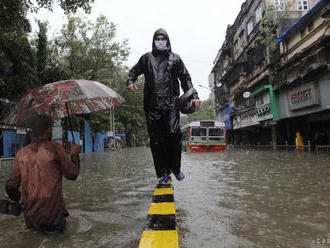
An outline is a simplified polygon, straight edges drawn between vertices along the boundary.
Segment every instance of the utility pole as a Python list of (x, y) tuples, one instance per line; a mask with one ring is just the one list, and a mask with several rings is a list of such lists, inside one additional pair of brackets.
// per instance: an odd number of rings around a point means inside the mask
[(115, 134), (115, 128), (114, 113), (114, 107), (112, 104), (109, 110), (109, 116), (110, 114), (109, 123), (109, 130), (110, 128), (109, 136), (113, 136), (114, 138)]

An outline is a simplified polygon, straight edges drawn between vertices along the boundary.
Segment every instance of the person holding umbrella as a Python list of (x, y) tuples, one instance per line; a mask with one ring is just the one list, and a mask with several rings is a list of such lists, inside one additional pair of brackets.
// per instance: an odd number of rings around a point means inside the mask
[(18, 202), (22, 197), (24, 218), (27, 227), (48, 233), (60, 234), (65, 231), (66, 223), (66, 219), (68, 213), (65, 207), (64, 199), (62, 189), (62, 176), (70, 180), (74, 180), (78, 177), (80, 168), (79, 159), (80, 146), (75, 144), (68, 144), (67, 149), (69, 153), (68, 155), (61, 144), (56, 142), (51, 142), (52, 126), (52, 120), (46, 115), (42, 115), (31, 117), (28, 126), (32, 128), (33, 142), (19, 150), (14, 160), (12, 171), (9, 178), (6, 182), (6, 191), (11, 202)]
[(196, 91), (188, 91), (193, 88), (190, 76), (180, 56), (172, 52), (169, 36), (164, 29), (158, 29), (154, 34), (152, 42), (152, 51), (143, 55), (135, 66), (130, 70), (129, 77), (127, 81), (127, 88), (134, 93), (137, 89), (135, 82), (139, 75), (144, 74), (145, 78), (144, 95), (144, 109), (146, 117), (148, 131), (150, 138), (150, 145), (153, 157), (156, 173), (160, 183), (167, 183), (170, 179), (171, 172), (173, 172), (177, 180), (182, 180), (185, 176), (181, 170), (181, 136), (179, 122), (180, 122), (179, 107), (179, 100), (180, 88), (179, 79), (184, 92), (192, 92), (190, 99), (190, 106), (194, 105), (197, 112), (199, 109), (200, 101)]
[[(90, 113), (103, 110), (108, 110), (111, 106), (116, 106), (124, 102), (124, 99), (112, 89), (101, 83), (82, 79), (71, 79), (47, 84), (32, 90), (19, 101), (10, 111), (10, 112), (3, 122), (7, 125), (24, 126), (31, 128), (34, 138), (33, 142), (20, 150), (15, 157), (13, 169), (9, 179), (6, 183), (6, 190), (11, 202), (18, 202), (22, 196), (26, 226), (39, 230), (55, 233), (64, 233), (66, 221), (65, 217), (68, 215), (64, 202), (62, 188), (62, 176), (70, 180), (74, 180), (78, 177), (80, 168), (79, 159), (80, 146), (75, 144), (73, 130), (70, 116)], [(67, 155), (61, 144), (55, 142), (51, 142), (52, 120), (58, 120), (68, 117), (71, 134), (74, 142), (66, 147)]]

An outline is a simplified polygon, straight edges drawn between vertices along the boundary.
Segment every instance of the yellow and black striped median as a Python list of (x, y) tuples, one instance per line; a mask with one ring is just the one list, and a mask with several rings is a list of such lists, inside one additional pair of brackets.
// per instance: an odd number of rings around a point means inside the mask
[(171, 180), (166, 184), (157, 184), (152, 198), (152, 202), (149, 209), (148, 214), (148, 222), (144, 231), (140, 239), (139, 248), (179, 248), (178, 233), (176, 225), (175, 214), (176, 213), (175, 209), (174, 194)]

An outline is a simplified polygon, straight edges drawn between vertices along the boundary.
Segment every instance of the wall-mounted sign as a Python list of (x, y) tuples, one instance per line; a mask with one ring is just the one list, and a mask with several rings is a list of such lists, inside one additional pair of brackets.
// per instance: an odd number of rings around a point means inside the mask
[(288, 98), (290, 110), (294, 111), (299, 109), (308, 107), (320, 104), (319, 90), (315, 83), (310, 83), (297, 87), (292, 90), (288, 91)]
[(257, 120), (260, 121), (268, 120), (273, 118), (273, 112), (272, 114), (271, 104), (267, 104), (256, 106), (256, 108)]
[(24, 135), (27, 134), (26, 130), (24, 129), (17, 129), (16, 132), (18, 134)]
[(234, 116), (233, 119), (233, 128), (236, 129), (237, 129), (250, 126), (257, 125), (261, 122), (258, 121), (258, 117), (254, 109), (252, 109), (250, 110), (245, 112)]

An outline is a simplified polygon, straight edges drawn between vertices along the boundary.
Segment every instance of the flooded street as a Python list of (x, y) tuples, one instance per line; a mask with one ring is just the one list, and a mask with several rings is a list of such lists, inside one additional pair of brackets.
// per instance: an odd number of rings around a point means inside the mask
[[(228, 150), (221, 153), (183, 153), (182, 168), (186, 175), (186, 179), (180, 183), (174, 180), (174, 193), (176, 205), (180, 248), (252, 247), (330, 247), (330, 156), (291, 151), (266, 151)], [(123, 247), (132, 248), (137, 246), (144, 227), (156, 180), (150, 150), (146, 148), (136, 148), (113, 152), (82, 154), (81, 159), (81, 173), (77, 181), (64, 181), (64, 189), (67, 207), (71, 215), (68, 221), (67, 231), (64, 236), (56, 238), (33, 233), (25, 228), (23, 217), (0, 215), (0, 247)], [(4, 182), (9, 170), (8, 166), (1, 166), (0, 171), (0, 193), (4, 194)], [(320, 244), (329, 240), (329, 244)]]

